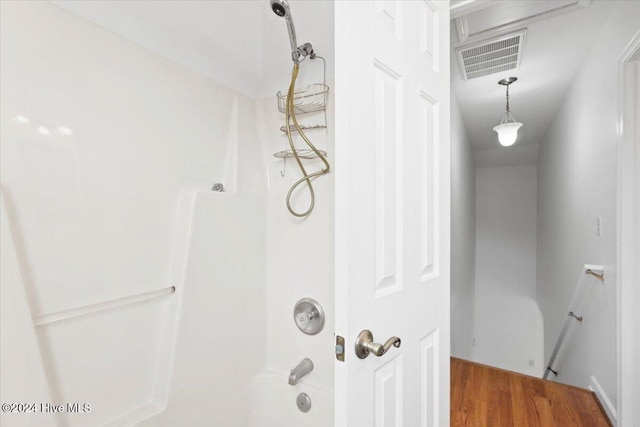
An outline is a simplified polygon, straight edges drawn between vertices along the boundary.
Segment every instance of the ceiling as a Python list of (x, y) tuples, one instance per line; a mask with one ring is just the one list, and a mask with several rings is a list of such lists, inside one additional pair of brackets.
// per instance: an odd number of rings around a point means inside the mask
[[(517, 157), (521, 164), (527, 156), (535, 162), (536, 150), (520, 146), (538, 144), (543, 139), (572, 82), (586, 58), (613, 6), (611, 1), (519, 1), (453, 0), (452, 5), (452, 18), (462, 17), (469, 33), (479, 33), (461, 43), (455, 24), (461, 22), (452, 19), (451, 36), (451, 75), (452, 91), (458, 102), (466, 131), (475, 150), (496, 150), (481, 156), (483, 165), (496, 166), (507, 163)], [(510, 33), (523, 28), (527, 28), (520, 66), (516, 69), (462, 81), (454, 48), (497, 35)], [(520, 129), (517, 144), (509, 148), (500, 148), (496, 133), (491, 129), (500, 122), (505, 109), (505, 88), (497, 84), (500, 79), (512, 76), (519, 78), (510, 88), (511, 110), (516, 119), (525, 125)], [(568, 8), (548, 13), (541, 12), (545, 6), (550, 10), (561, 5)], [(519, 155), (506, 154), (507, 150), (522, 151)]]
[[(451, 55), (452, 91), (458, 102), (467, 132), (476, 151), (494, 149), (495, 155), (482, 157), (484, 165), (490, 157), (498, 164), (504, 159), (518, 159), (519, 163), (535, 161), (536, 150), (520, 150), (521, 145), (537, 144), (543, 138), (571, 83), (588, 53), (612, 8), (612, 2), (604, 0), (524, 0), (452, 0)], [(97, 24), (131, 41), (253, 98), (270, 97), (287, 86), (291, 67), (288, 39), (285, 22), (270, 11), (268, 0), (226, 0), (204, 1), (182, 0), (51, 0), (55, 4)], [(514, 70), (466, 80), (461, 79), (454, 48), (501, 34), (509, 33), (527, 27), (520, 68)], [(333, 2), (324, 0), (289, 0), (300, 43), (311, 41), (317, 51), (332, 64), (334, 47), (333, 32), (326, 29), (333, 23)], [(508, 150), (523, 152), (517, 156), (500, 148), (493, 127), (499, 123), (505, 107), (505, 92), (497, 80), (514, 75), (520, 79), (511, 86), (511, 108), (516, 119), (524, 124), (516, 144)], [(312, 67), (302, 67), (300, 84), (318, 79), (307, 72)], [(457, 29), (464, 22), (466, 40), (461, 44)], [(333, 67), (326, 68), (330, 80)]]
[[(208, 1), (190, 0), (50, 0), (54, 4), (105, 28), (137, 44), (253, 98), (271, 97), (288, 86), (292, 66), (289, 43), (285, 21), (271, 11), (268, 0), (212, 0)], [(333, 2), (321, 0), (289, 0), (299, 43), (311, 42), (317, 54), (326, 57), (330, 64), (333, 59), (333, 31), (326, 31), (327, 23), (333, 23)], [(305, 82), (302, 69), (301, 84)]]

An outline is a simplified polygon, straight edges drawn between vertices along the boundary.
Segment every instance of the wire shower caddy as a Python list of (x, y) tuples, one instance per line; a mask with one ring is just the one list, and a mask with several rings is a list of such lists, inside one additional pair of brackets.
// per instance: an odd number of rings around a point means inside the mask
[[(323, 83), (309, 84), (306, 88), (295, 91), (293, 99), (295, 114), (303, 114), (318, 111), (323, 111), (326, 109), (329, 87)], [(277, 95), (278, 103), (278, 110), (282, 113), (286, 113), (287, 93), (279, 91)]]
[[(296, 115), (302, 115), (310, 113), (323, 112), (323, 116), (322, 123), (307, 125), (300, 124), (300, 128), (304, 132), (322, 129), (327, 129), (327, 122), (326, 111), (330, 89), (326, 82), (326, 72), (324, 58), (318, 56), (317, 58), (323, 61), (323, 83), (314, 83), (295, 91), (293, 99), (294, 111)], [(286, 149), (273, 154), (274, 158), (282, 159), (284, 163), (281, 175), (285, 177), (286, 165), (286, 159), (294, 157), (292, 149)], [(287, 96), (287, 91), (278, 91), (277, 96), (277, 103), (278, 111), (282, 113), (286, 113)], [(318, 159), (317, 154), (310, 149), (296, 149), (296, 153), (300, 159), (309, 160)], [(291, 135), (299, 133), (297, 128), (291, 124), (289, 128)], [(286, 135), (287, 131), (286, 125), (280, 126), (280, 131)], [(327, 156), (327, 152), (323, 150), (318, 150), (323, 156)]]

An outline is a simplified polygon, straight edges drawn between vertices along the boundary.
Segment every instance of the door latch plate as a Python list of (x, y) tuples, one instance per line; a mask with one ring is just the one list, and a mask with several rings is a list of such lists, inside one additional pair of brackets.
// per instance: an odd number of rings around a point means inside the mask
[(336, 359), (339, 361), (344, 362), (345, 358), (345, 341), (344, 337), (337, 335), (336, 336), (336, 342), (335, 349)]

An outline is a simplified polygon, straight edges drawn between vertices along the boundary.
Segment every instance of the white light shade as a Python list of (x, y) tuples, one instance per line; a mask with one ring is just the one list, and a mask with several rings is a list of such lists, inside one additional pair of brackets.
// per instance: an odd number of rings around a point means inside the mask
[(509, 122), (494, 127), (493, 130), (497, 132), (498, 134), (499, 141), (502, 146), (510, 146), (514, 144), (517, 138), (518, 129), (524, 125), (518, 122)]

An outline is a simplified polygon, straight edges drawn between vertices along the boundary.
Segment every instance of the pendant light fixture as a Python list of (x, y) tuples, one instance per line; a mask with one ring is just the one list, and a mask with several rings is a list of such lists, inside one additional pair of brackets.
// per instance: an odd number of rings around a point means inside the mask
[(517, 138), (518, 129), (524, 125), (517, 121), (512, 115), (510, 111), (509, 98), (509, 86), (517, 80), (517, 77), (508, 77), (510, 78), (503, 79), (498, 82), (501, 85), (506, 86), (506, 110), (499, 125), (496, 126), (492, 129), (497, 132), (499, 141), (501, 145), (506, 147), (514, 144)]

